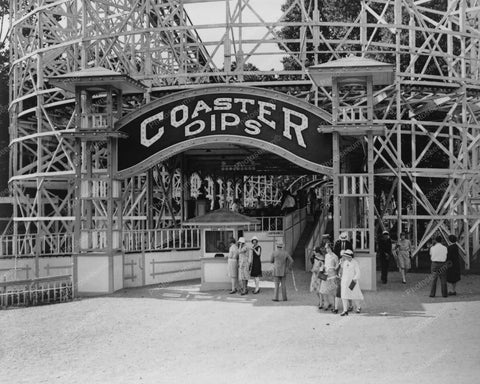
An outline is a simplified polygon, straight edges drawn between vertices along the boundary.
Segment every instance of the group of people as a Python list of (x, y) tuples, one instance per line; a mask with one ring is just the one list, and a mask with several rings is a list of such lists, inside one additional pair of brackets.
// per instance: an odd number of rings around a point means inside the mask
[(361, 303), (364, 298), (359, 285), (360, 273), (360, 268), (357, 260), (355, 260), (351, 242), (347, 239), (347, 233), (342, 233), (338, 241), (333, 245), (328, 241), (321, 247), (316, 247), (313, 255), (311, 259), (312, 265), (312, 275), (310, 287), (311, 292), (315, 292), (319, 298), (318, 309), (338, 313), (340, 300), (342, 303), (342, 309), (341, 316), (345, 316), (355, 308), (357, 313), (361, 313)]
[[(315, 292), (318, 297), (318, 309), (338, 313), (341, 302), (342, 308), (341, 316), (346, 316), (355, 309), (357, 313), (361, 312), (361, 305), (364, 298), (359, 284), (360, 278), (360, 267), (355, 257), (352, 244), (348, 239), (348, 234), (343, 232), (333, 246), (330, 241), (326, 241), (321, 247), (316, 247), (310, 261), (312, 265), (310, 291)], [(228, 273), (231, 280), (231, 295), (239, 291), (242, 296), (248, 293), (248, 280), (253, 277), (255, 284), (254, 294), (258, 294), (260, 290), (259, 282), (262, 275), (262, 267), (261, 260), (262, 250), (257, 237), (253, 236), (250, 241), (252, 245), (247, 245), (244, 237), (240, 237), (237, 241), (231, 237), (228, 258)], [(460, 279), (460, 265), (459, 252), (456, 236), (450, 235), (448, 248), (442, 244), (442, 237), (437, 237), (434, 241), (434, 245), (430, 248), (432, 283), (430, 297), (435, 297), (437, 280), (440, 279), (442, 296), (456, 295), (456, 284)], [(403, 232), (393, 248), (388, 231), (384, 231), (378, 243), (378, 250), (381, 266), (381, 281), (386, 284), (390, 262), (394, 256), (402, 277), (402, 282), (406, 285), (406, 274), (411, 267), (412, 245)], [(273, 301), (279, 301), (280, 289), (283, 301), (287, 301), (286, 282), (287, 273), (292, 269), (293, 259), (283, 248), (283, 243), (276, 243), (277, 248), (272, 254), (270, 260), (273, 265), (273, 274), (275, 286)], [(447, 292), (447, 282), (452, 285), (452, 290)]]
[[(262, 249), (258, 242), (258, 238), (254, 235), (251, 240), (251, 246), (247, 246), (245, 238), (241, 236), (236, 242), (234, 238), (230, 238), (230, 244), (228, 258), (228, 274), (232, 283), (230, 294), (234, 294), (238, 292), (242, 295), (248, 294), (248, 279), (253, 278), (255, 282), (255, 288), (252, 294), (258, 294), (260, 291), (259, 281), (262, 276), (262, 268), (261, 261)], [(293, 260), (288, 252), (283, 249), (283, 243), (279, 242), (276, 245), (277, 249), (272, 253), (270, 261), (273, 265), (273, 273), (275, 289), (273, 301), (279, 301), (280, 288), (282, 293), (282, 300), (287, 302), (286, 281), (286, 275), (292, 268), (293, 264)]]
[[(442, 237), (437, 235), (432, 246), (429, 251), (432, 264), (431, 263), (432, 282), (430, 294), (430, 297), (435, 297), (438, 278), (440, 280), (441, 292), (443, 297), (446, 297), (450, 295), (456, 295), (456, 285), (461, 277), (461, 271), (459, 250), (456, 235), (450, 235), (448, 239), (450, 244), (447, 247), (442, 244)], [(451, 283), (452, 290), (448, 291), (447, 283)]]
[(238, 242), (233, 238), (230, 239), (230, 244), (228, 256), (228, 274), (231, 280), (232, 288), (229, 294), (233, 294), (239, 291), (243, 295), (247, 294), (248, 292), (247, 284), (250, 277), (254, 278), (255, 286), (254, 294), (258, 294), (260, 290), (259, 283), (261, 275), (262, 277), (261, 259), (262, 249), (258, 242), (258, 238), (254, 235), (251, 240), (251, 246), (246, 246), (246, 241), (244, 237), (239, 237)]
[[(429, 251), (431, 264), (432, 282), (430, 297), (435, 297), (437, 282), (440, 279), (441, 290), (443, 298), (449, 295), (456, 295), (456, 285), (461, 277), (461, 271), (459, 250), (456, 236), (452, 234), (448, 238), (448, 247), (443, 244), (443, 238), (439, 235), (433, 240), (433, 244)], [(411, 259), (413, 255), (412, 243), (407, 239), (405, 233), (400, 233), (400, 238), (395, 246), (392, 246), (392, 242), (388, 231), (384, 231), (378, 242), (378, 253), (381, 265), (381, 280), (383, 284), (387, 284), (388, 273), (390, 266), (390, 260), (394, 258), (402, 277), (402, 283), (406, 285), (406, 278), (407, 272), (411, 267)], [(447, 283), (451, 284), (452, 290), (448, 291)]]

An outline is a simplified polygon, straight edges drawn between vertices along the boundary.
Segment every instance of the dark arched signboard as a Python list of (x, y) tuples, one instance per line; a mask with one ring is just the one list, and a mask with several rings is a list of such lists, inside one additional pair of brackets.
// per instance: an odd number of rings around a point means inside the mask
[(117, 178), (124, 178), (143, 172), (151, 166), (187, 149), (211, 143), (227, 142), (248, 145), (270, 151), (314, 172), (331, 174), (332, 142), (331, 134), (322, 134), (317, 131), (317, 127), (330, 122), (329, 114), (308, 103), (287, 95), (273, 91), (239, 86), (215, 86), (180, 92), (155, 101), (121, 119), (116, 125), (116, 129), (127, 134), (128, 138), (119, 141)]

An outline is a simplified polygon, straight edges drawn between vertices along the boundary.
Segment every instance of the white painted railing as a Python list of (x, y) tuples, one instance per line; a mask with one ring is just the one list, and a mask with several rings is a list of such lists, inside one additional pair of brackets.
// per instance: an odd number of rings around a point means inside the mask
[(261, 217), (256, 217), (259, 223), (257, 224), (252, 224), (248, 226), (248, 231), (260, 231), (264, 232), (279, 231), (283, 231), (284, 225), (284, 216), (263, 216)]
[(0, 257), (23, 256), (31, 256), (37, 253), (41, 255), (71, 255), (73, 251), (73, 233), (58, 233), (56, 234), (49, 234), (40, 236), (30, 235), (17, 235), (16, 237), (12, 235), (0, 236)]
[(298, 242), (304, 230), (306, 225), (307, 215), (307, 208), (305, 207), (297, 210), (289, 214), (284, 217), (284, 232), (285, 250), (291, 254), (293, 253)]
[(363, 251), (369, 251), (369, 239), (368, 241), (369, 232), (368, 228), (340, 228), (340, 233), (345, 232), (348, 234), (348, 238), (351, 240), (354, 250)]
[(305, 270), (310, 272), (312, 265), (311, 267), (310, 258), (316, 246), (320, 246), (322, 242), (322, 238), (325, 233), (327, 227), (329, 216), (329, 205), (327, 204), (324, 208), (315, 226), (311, 236), (307, 243), (305, 247)]
[(73, 284), (71, 275), (61, 275), (24, 280), (10, 281), (6, 281), (0, 282), (0, 308), (7, 308), (13, 306), (26, 306), (42, 304), (68, 301), (73, 298)]
[(105, 113), (83, 113), (81, 116), (81, 128), (83, 129), (102, 128), (106, 128), (107, 126), (107, 116), (109, 116)]
[(354, 123), (363, 122), (368, 120), (368, 107), (360, 106), (341, 106), (338, 108), (339, 112), (338, 117), (338, 121), (342, 123)]
[[(123, 231), (123, 244), (125, 252), (130, 252), (181, 249), (195, 249), (200, 247), (200, 238), (199, 229), (193, 228), (175, 228), (171, 229), (145, 230)], [(57, 234), (50, 234), (38, 237), (38, 243), (36, 235), (0, 236), (0, 257), (10, 257), (35, 256), (36, 254), (44, 256), (53, 255), (72, 255), (74, 246), (74, 236), (70, 233), (61, 233)], [(103, 249), (106, 245), (106, 235), (105, 231), (93, 231), (92, 240), (94, 248)], [(273, 221), (266, 221), (266, 223), (271, 223), (273, 229)]]
[(123, 236), (123, 240), (125, 252), (153, 251), (166, 250), (194, 249), (200, 247), (200, 230), (197, 228), (175, 228), (171, 229), (147, 230), (124, 231)]

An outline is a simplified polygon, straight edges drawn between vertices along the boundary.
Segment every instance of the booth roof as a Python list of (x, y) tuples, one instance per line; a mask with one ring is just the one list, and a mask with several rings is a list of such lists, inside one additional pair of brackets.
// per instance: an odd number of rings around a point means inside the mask
[(201, 226), (213, 226), (211, 225), (224, 226), (222, 225), (238, 226), (252, 224), (259, 224), (259, 221), (256, 219), (239, 213), (233, 212), (227, 209), (221, 209), (212, 211), (204, 215), (192, 218), (188, 220), (183, 223), (184, 225)]

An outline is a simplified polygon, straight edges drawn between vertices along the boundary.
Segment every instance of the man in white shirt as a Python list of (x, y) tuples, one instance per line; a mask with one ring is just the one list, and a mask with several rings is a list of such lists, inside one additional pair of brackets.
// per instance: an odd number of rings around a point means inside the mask
[(434, 241), (434, 245), (430, 249), (431, 266), (432, 278), (432, 284), (431, 288), (430, 297), (435, 297), (437, 281), (438, 277), (440, 277), (441, 291), (443, 297), (447, 297), (447, 283), (446, 278), (447, 262), (446, 264), (447, 256), (447, 248), (442, 243), (442, 237), (438, 235)]

